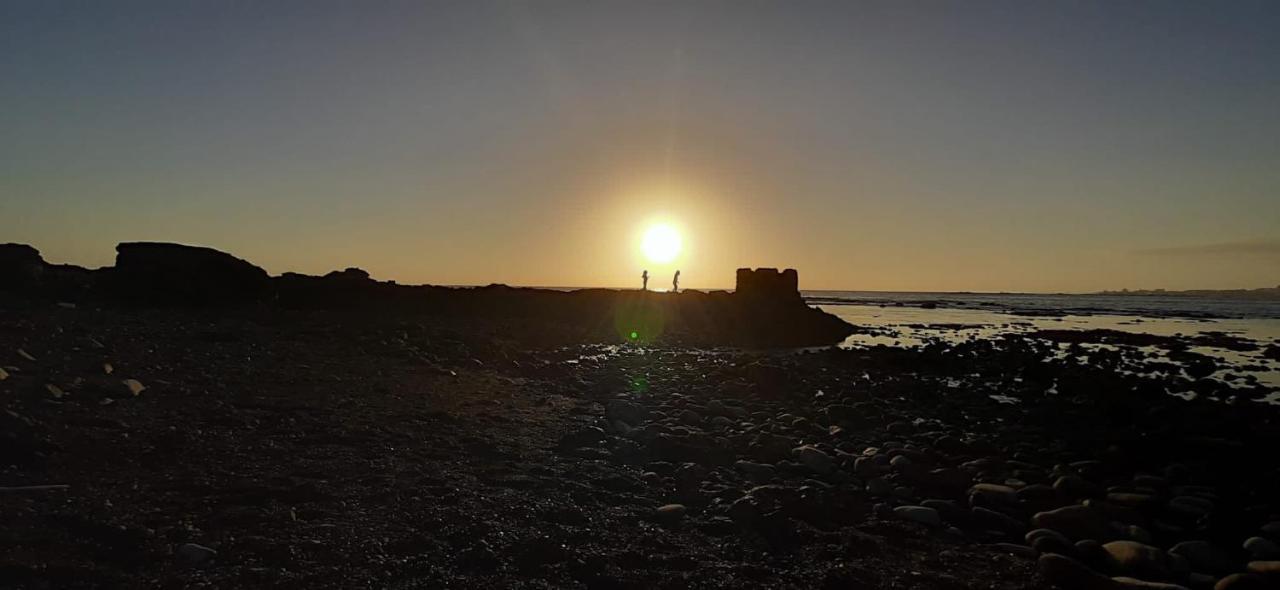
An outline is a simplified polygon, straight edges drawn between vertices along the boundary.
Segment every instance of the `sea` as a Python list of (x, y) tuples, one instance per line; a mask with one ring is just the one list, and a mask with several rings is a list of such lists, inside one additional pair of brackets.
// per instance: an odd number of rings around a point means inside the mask
[[(839, 291), (803, 291), (806, 302), (864, 329), (841, 344), (844, 348), (880, 345), (910, 347), (933, 341), (952, 342), (1053, 329), (1084, 330), (1102, 329), (1167, 336), (1195, 336), (1202, 333), (1224, 333), (1255, 341), (1259, 350), (1241, 352), (1210, 346), (1196, 346), (1189, 349), (1215, 358), (1232, 372), (1252, 374), (1261, 385), (1280, 389), (1280, 362), (1266, 358), (1262, 351), (1269, 345), (1280, 344), (1280, 301), (1243, 300), (1151, 295), (947, 293)], [(1151, 350), (1161, 356), (1166, 351)]]

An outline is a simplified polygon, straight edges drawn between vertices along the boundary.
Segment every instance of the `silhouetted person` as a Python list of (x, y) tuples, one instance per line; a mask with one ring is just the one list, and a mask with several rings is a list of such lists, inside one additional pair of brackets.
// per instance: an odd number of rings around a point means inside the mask
[(673, 293), (678, 293), (679, 289), (679, 282), (680, 272), (681, 271), (677, 270), (673, 278)]
[(647, 291), (647, 285), (649, 278), (649, 274), (647, 269), (643, 271), (642, 276), (643, 285), (642, 290)]

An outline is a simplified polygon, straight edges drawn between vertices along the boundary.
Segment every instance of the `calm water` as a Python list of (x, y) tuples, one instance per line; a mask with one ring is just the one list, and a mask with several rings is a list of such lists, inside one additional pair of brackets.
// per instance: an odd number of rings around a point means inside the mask
[[(1125, 297), (1086, 295), (960, 294), (859, 292), (804, 292), (810, 303), (855, 325), (877, 329), (878, 334), (854, 334), (841, 345), (848, 347), (872, 345), (915, 346), (934, 339), (952, 342), (1046, 329), (1106, 329), (1166, 336), (1189, 335), (1205, 332), (1225, 332), (1266, 344), (1280, 341), (1280, 302), (1184, 299), (1175, 297)], [(1266, 369), (1247, 371), (1267, 386), (1280, 387), (1280, 364), (1262, 357), (1260, 352), (1237, 352), (1214, 347), (1195, 347), (1191, 350), (1212, 356), (1237, 369), (1250, 366)], [(938, 307), (931, 309), (920, 305), (934, 301)]]
[(1066, 295), (1056, 294), (934, 293), (902, 292), (817, 291), (804, 291), (803, 295), (812, 302), (826, 304), (893, 304), (916, 305), (933, 302), (939, 307), (1004, 311), (1055, 312), (1085, 314), (1095, 313), (1158, 316), (1248, 318), (1280, 319), (1280, 301), (1256, 301), (1165, 296)]

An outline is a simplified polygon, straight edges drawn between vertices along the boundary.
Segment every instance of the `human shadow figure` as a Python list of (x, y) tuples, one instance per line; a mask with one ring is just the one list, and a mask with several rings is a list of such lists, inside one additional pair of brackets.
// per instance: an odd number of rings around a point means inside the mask
[(643, 272), (641, 277), (643, 282), (642, 290), (647, 291), (647, 286), (649, 278), (649, 274), (646, 268)]
[(673, 279), (673, 286), (672, 293), (679, 293), (679, 285), (680, 271), (676, 269)]

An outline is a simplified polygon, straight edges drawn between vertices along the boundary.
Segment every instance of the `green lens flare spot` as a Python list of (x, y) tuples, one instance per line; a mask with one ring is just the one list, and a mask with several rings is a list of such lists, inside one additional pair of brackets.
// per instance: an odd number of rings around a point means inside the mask
[(635, 331), (631, 331), (633, 332), (630, 332), (630, 337), (633, 341), (634, 340), (638, 339), (639, 334)]

